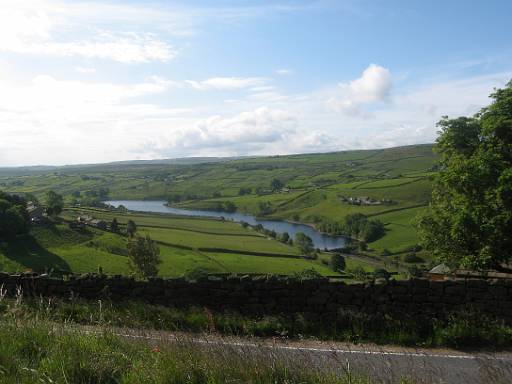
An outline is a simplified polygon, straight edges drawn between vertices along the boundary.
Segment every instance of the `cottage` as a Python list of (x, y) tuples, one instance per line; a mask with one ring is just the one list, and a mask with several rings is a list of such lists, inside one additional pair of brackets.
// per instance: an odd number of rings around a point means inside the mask
[(451, 270), (447, 265), (443, 264), (439, 264), (426, 273), (426, 276), (431, 280), (444, 280), (450, 275), (451, 271)]
[(93, 219), (89, 221), (88, 225), (104, 230), (108, 229), (107, 228), (107, 224), (106, 221), (99, 219)]
[(34, 204), (33, 202), (29, 202), (28, 201), (26, 210), (31, 222), (34, 223), (41, 221), (43, 218), (43, 208)]

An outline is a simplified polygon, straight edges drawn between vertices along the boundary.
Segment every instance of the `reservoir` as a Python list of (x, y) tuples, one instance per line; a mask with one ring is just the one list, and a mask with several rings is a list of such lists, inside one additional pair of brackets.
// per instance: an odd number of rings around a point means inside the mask
[(311, 238), (315, 248), (324, 249), (335, 249), (345, 247), (345, 238), (342, 236), (331, 236), (320, 232), (311, 226), (278, 220), (259, 219), (252, 215), (238, 212), (229, 213), (220, 211), (204, 210), (185, 209), (166, 206), (166, 201), (124, 200), (114, 200), (112, 201), (105, 201), (105, 203), (117, 207), (121, 205), (132, 211), (162, 213), (182, 216), (219, 218), (223, 217), (227, 220), (232, 220), (238, 222), (245, 222), (254, 226), (260, 224), (266, 229), (278, 233), (282, 233), (286, 232), (294, 239), (296, 233), (301, 232), (305, 234)]

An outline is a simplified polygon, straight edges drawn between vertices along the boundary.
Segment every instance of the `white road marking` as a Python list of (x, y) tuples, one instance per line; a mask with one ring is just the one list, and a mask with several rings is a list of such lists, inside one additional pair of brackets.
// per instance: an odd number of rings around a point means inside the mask
[[(272, 349), (311, 352), (347, 354), (377, 355), (386, 356), (390, 356), (428, 358), (437, 358), (460, 359), (473, 360), (491, 358), (494, 360), (508, 361), (512, 362), (512, 356), (508, 357), (496, 356), (489, 357), (484, 355), (483, 356), (467, 355), (443, 354), (434, 354), (414, 352), (401, 352), (379, 351), (356, 350), (332, 348), (299, 347), (294, 346), (259, 344), (247, 342), (236, 342), (193, 339), (187, 339), (187, 342), (198, 344), (221, 345), (236, 347), (263, 348)], [(177, 336), (164, 338), (153, 336), (139, 335), (116, 333), (111, 333), (119, 337), (139, 339), (159, 341), (178, 341), (180, 340)], [(99, 334), (102, 332), (96, 331), (85, 330), (86, 333), (95, 334)]]

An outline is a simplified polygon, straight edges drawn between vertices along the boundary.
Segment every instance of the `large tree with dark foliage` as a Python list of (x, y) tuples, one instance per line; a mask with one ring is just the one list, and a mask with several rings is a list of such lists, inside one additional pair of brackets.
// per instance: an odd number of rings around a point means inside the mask
[(64, 206), (64, 201), (62, 195), (60, 195), (53, 191), (48, 191), (46, 194), (46, 211), (49, 216), (55, 217), (59, 215), (62, 211)]
[(440, 129), (436, 147), (441, 156), (439, 173), (435, 178), (431, 204), (427, 214), (420, 218), (420, 233), (423, 245), (442, 261), (454, 266), (461, 266), (475, 269), (502, 268), (503, 264), (511, 260), (512, 252), (512, 80), (505, 88), (496, 90), (491, 95), (492, 103), (473, 117), (462, 117), (451, 119), (445, 117), (437, 124)]
[(11, 239), (19, 234), (26, 233), (29, 227), (29, 218), (26, 209), (26, 202), (24, 198), (15, 195), (11, 195), (0, 191), (0, 239)]

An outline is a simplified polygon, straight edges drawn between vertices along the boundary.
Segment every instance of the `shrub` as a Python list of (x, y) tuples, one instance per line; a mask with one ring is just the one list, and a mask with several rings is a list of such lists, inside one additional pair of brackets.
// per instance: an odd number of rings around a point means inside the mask
[(414, 253), (409, 253), (403, 256), (403, 261), (409, 263), (423, 263), (425, 260)]
[(316, 269), (312, 268), (308, 269), (305, 269), (299, 272), (297, 272), (292, 276), (295, 278), (301, 280), (309, 280), (320, 279), (324, 278)]
[(346, 267), (346, 262), (344, 256), (338, 253), (336, 253), (331, 256), (331, 260), (330, 265), (333, 270), (333, 271), (337, 272), (344, 271)]
[(391, 276), (390, 272), (383, 268), (379, 268), (375, 270), (373, 274), (376, 279), (380, 278), (382, 279), (389, 280)]
[(367, 273), (362, 266), (357, 266), (355, 267), (346, 271), (356, 280), (364, 281), (368, 279)]

